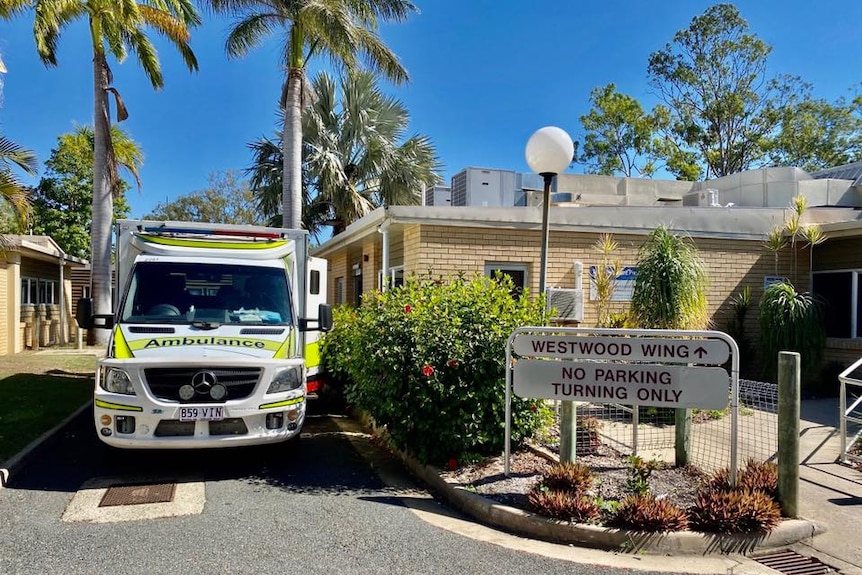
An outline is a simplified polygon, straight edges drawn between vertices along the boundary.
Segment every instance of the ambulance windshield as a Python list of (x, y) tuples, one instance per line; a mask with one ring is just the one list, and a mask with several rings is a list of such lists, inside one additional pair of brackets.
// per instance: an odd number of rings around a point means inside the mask
[(120, 321), (124, 323), (179, 323), (204, 322), (211, 324), (250, 324), (283, 325), (291, 323), (291, 301), (284, 269), (259, 266), (178, 262), (138, 262), (134, 268), (128, 292), (124, 301)]

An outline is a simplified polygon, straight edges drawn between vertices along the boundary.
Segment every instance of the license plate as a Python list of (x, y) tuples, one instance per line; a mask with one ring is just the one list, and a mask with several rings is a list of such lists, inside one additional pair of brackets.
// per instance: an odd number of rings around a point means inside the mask
[(189, 421), (216, 421), (224, 419), (224, 406), (199, 406), (195, 407), (180, 407), (180, 421), (186, 422)]

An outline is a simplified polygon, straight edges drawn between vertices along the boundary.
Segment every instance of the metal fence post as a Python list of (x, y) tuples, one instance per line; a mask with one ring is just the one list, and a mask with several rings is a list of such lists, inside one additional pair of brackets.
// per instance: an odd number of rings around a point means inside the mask
[(778, 498), (783, 514), (788, 517), (798, 517), (799, 462), (800, 394), (801, 370), (800, 354), (796, 352), (787, 352), (781, 351), (778, 360)]
[(561, 420), (560, 435), (560, 463), (576, 462), (577, 439), (576, 412), (576, 407), (574, 401), (561, 401), (560, 420)]
[(681, 467), (687, 465), (690, 460), (691, 428), (691, 409), (674, 408), (675, 428), (675, 465)]

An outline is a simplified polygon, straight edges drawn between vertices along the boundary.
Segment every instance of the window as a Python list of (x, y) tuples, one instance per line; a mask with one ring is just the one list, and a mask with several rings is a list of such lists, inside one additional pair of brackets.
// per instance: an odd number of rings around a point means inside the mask
[(345, 294), (345, 280), (343, 276), (336, 278), (335, 283), (335, 304), (341, 304), (345, 303), (346, 299)]
[(241, 324), (273, 324), (282, 325), (291, 323), (291, 308), (290, 295), (284, 270), (277, 268), (231, 264), (152, 262), (139, 262), (134, 266), (128, 292), (122, 305), (120, 321), (126, 323), (186, 323), (194, 321)]
[(21, 303), (34, 305), (39, 304), (56, 304), (59, 300), (58, 288), (59, 282), (53, 280), (49, 280), (33, 278), (21, 278)]
[(833, 272), (814, 272), (813, 277), (813, 292), (822, 299), (826, 307), (824, 311), (824, 323), (827, 337), (850, 338), (862, 337), (862, 300), (860, 300), (860, 276), (862, 270), (842, 270)]
[(310, 270), (310, 284), (309, 288), (310, 294), (314, 295), (318, 295), (320, 292), (320, 274), (319, 270)]
[(527, 284), (527, 265), (516, 263), (486, 263), (484, 272), (486, 276), (493, 278), (497, 277), (498, 273), (509, 276), (512, 280), (514, 284), (514, 288), (511, 295), (517, 300), (522, 294)]
[[(404, 266), (394, 266), (389, 269), (389, 274), (387, 287), (392, 288), (402, 286), (404, 283)], [(378, 289), (382, 290), (384, 278), (382, 269), (378, 275)]]

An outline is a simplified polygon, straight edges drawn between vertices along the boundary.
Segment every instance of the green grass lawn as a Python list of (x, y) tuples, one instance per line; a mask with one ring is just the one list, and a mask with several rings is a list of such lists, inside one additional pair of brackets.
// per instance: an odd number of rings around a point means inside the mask
[(0, 464), (10, 458), (43, 433), (52, 428), (88, 401), (92, 396), (93, 376), (96, 364), (96, 356), (53, 353), (43, 354), (25, 352), (9, 356), (0, 356)]

